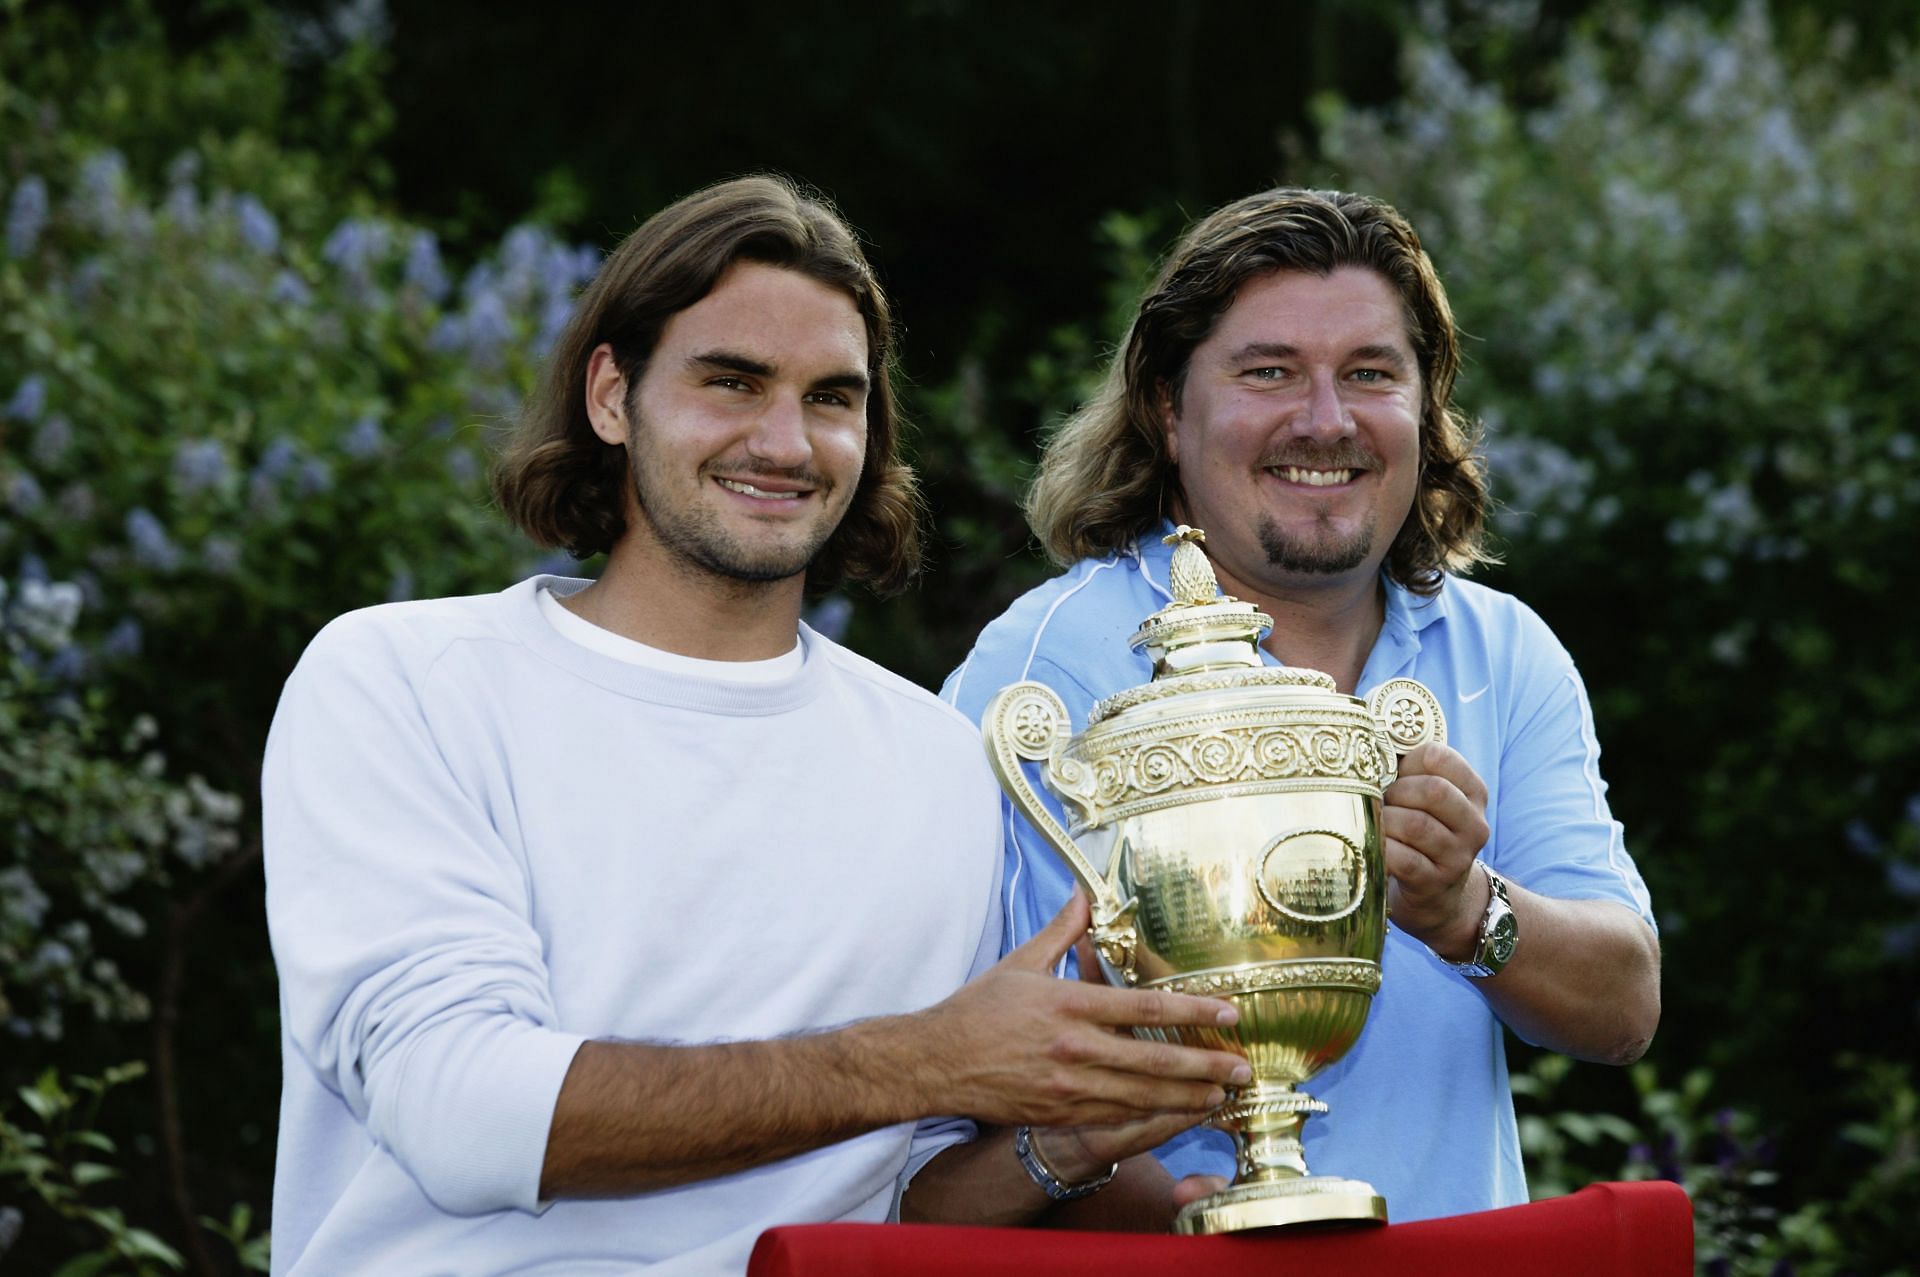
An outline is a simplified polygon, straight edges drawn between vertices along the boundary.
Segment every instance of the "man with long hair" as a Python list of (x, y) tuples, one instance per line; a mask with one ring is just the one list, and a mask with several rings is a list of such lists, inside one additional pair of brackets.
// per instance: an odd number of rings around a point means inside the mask
[[(976, 720), (998, 688), (1025, 678), (1051, 685), (1080, 724), (1097, 699), (1149, 680), (1150, 662), (1124, 642), (1139, 621), (1169, 601), (1167, 535), (1175, 521), (1200, 527), (1222, 589), (1274, 617), (1263, 659), (1325, 671), (1343, 693), (1362, 695), (1391, 677), (1416, 677), (1437, 693), (1450, 740), (1411, 751), (1385, 795), (1384, 830), (1391, 921), (1381, 987), (1358, 1045), (1313, 1082), (1332, 1114), (1305, 1124), (1306, 1159), (1316, 1173), (1357, 1177), (1380, 1188), (1396, 1219), (1411, 1220), (1526, 1201), (1501, 1026), (1534, 1043), (1587, 1059), (1626, 1064), (1644, 1052), (1659, 1019), (1658, 951), (1647, 893), (1606, 806), (1589, 706), (1574, 664), (1540, 619), (1514, 598), (1463, 579), (1489, 556), (1482, 542), (1488, 495), (1474, 427), (1450, 402), (1460, 354), (1446, 292), (1410, 224), (1385, 203), (1348, 193), (1276, 189), (1233, 202), (1193, 226), (1169, 254), (1100, 390), (1049, 442), (1026, 508), (1039, 541), (1066, 573), (1027, 594), (987, 628), (942, 695)], [(1012, 806), (1006, 808), (1009, 947), (1023, 943), (1071, 891), (1067, 870)], [(1143, 1217), (1161, 1217), (1199, 1190), (1178, 1177), (1231, 1173), (1231, 1150), (1219, 1132), (1191, 1131), (1129, 1168), (1123, 1183)]]
[[(538, 542), (608, 559), (597, 581), (539, 576), (492, 595), (379, 606), (338, 618), (314, 640), (285, 687), (262, 776), (269, 923), (283, 991), (284, 1083), (273, 1222), (276, 1273), (737, 1272), (762, 1229), (781, 1222), (887, 1219), (911, 1179), (913, 1217), (1018, 1223), (1068, 1197), (1039, 1160), (1047, 1150), (1119, 1160), (1200, 1119), (1246, 1071), (1237, 1056), (1133, 1040), (1123, 1025), (1231, 1023), (1233, 1008), (1207, 999), (1062, 984), (1048, 973), (1087, 924), (1078, 900), (1002, 960), (996, 792), (974, 729), (931, 695), (847, 652), (800, 622), (805, 590), (851, 580), (891, 591), (917, 567), (920, 511), (912, 474), (899, 460), (888, 304), (853, 234), (830, 207), (782, 180), (757, 176), (710, 187), (653, 216), (613, 253), (583, 297), (495, 474), (500, 507)], [(963, 1117), (996, 1124), (977, 1141)]]

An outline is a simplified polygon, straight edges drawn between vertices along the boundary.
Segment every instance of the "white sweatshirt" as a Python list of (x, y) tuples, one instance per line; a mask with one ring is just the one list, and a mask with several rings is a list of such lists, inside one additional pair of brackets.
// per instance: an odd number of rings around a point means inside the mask
[(932, 1005), (993, 961), (999, 944), (997, 795), (975, 727), (929, 694), (803, 627), (798, 672), (760, 684), (701, 677), (624, 662), (563, 637), (539, 611), (537, 590), (577, 590), (584, 582), (538, 577), (495, 595), (383, 606), (342, 616), (316, 637), (283, 691), (262, 775), (268, 914), (281, 988), (285, 1072), (272, 1226), (274, 1272), (303, 1274), (694, 1273), (741, 1271), (758, 1232), (778, 1222), (886, 1219), (902, 1174), (969, 1132), (961, 1121), (893, 1127), (751, 1171), (627, 1199), (540, 1204), (536, 1193), (554, 1101), (578, 1045), (595, 1037), (689, 1044), (774, 1037)]

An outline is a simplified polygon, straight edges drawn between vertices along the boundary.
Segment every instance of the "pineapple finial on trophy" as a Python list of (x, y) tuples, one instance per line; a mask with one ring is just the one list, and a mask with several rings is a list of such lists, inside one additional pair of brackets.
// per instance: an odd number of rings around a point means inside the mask
[(1221, 592), (1216, 574), (1203, 547), (1207, 535), (1202, 529), (1180, 524), (1172, 533), (1163, 537), (1163, 543), (1175, 546), (1168, 571), (1169, 603), (1144, 621), (1129, 643), (1150, 656), (1156, 678), (1196, 672), (1202, 669), (1256, 667), (1262, 664), (1256, 646), (1273, 621), (1252, 605)]
[(1182, 524), (1172, 533), (1162, 538), (1163, 543), (1175, 546), (1170, 571), (1170, 586), (1175, 605), (1200, 605), (1215, 602), (1221, 595), (1216, 576), (1204, 551), (1200, 548), (1207, 536), (1203, 530)]

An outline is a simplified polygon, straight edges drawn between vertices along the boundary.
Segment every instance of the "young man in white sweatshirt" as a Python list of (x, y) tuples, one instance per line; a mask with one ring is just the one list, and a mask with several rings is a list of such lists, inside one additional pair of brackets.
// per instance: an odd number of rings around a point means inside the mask
[(281, 977), (285, 1076), (273, 1220), (275, 1273), (737, 1272), (762, 1229), (783, 1222), (912, 1218), (1015, 1224), (1057, 1209), (1107, 1223), (1090, 1193), (1126, 1161), (1201, 1118), (1246, 1071), (1237, 1056), (1133, 1040), (1125, 1025), (1231, 1023), (1226, 1003), (1055, 980), (1050, 971), (1087, 924), (1080, 901), (1001, 961), (999, 802), (975, 728), (935, 698), (816, 634), (799, 620), (806, 590), (853, 580), (890, 592), (918, 567), (919, 497), (897, 449), (888, 305), (853, 235), (829, 207), (775, 178), (746, 178), (698, 192), (652, 218), (615, 251), (584, 295), (495, 477), (502, 509), (539, 542), (608, 558), (596, 582), (541, 576), (488, 596), (387, 605), (342, 616), (316, 637), (287, 685), (269, 740), (263, 783), (269, 922)]

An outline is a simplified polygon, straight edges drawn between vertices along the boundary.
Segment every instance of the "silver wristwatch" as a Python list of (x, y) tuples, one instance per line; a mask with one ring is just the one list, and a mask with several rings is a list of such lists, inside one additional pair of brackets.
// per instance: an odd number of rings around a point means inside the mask
[(1517, 943), (1517, 923), (1508, 894), (1506, 880), (1477, 859), (1476, 864), (1485, 872), (1490, 888), (1490, 898), (1482, 920), (1474, 952), (1467, 961), (1457, 962), (1442, 958), (1447, 965), (1466, 977), (1487, 979), (1501, 971), (1511, 958)]
[(1117, 1161), (1104, 1173), (1092, 1179), (1071, 1185), (1060, 1180), (1042, 1158), (1033, 1143), (1031, 1128), (1023, 1125), (1017, 1128), (1015, 1134), (1015, 1151), (1022, 1166), (1033, 1180), (1051, 1200), (1058, 1202), (1070, 1201), (1085, 1197), (1106, 1186), (1114, 1177), (1119, 1167)]

